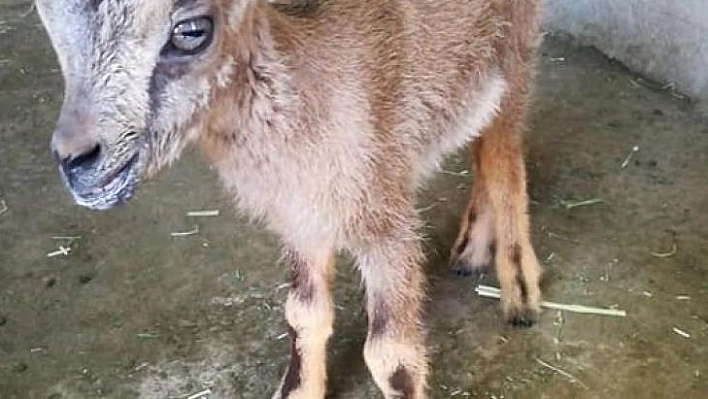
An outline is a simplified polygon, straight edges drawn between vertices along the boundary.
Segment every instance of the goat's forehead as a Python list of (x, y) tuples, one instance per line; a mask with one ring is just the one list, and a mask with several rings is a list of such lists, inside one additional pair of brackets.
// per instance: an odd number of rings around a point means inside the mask
[(69, 23), (87, 25), (91, 24), (120, 26), (125, 24), (136, 25), (137, 28), (170, 15), (171, 11), (193, 3), (200, 3), (202, 0), (36, 0), (40, 11), (49, 23)]
[(159, 7), (177, 8), (203, 2), (203, 0), (34, 0), (38, 5), (45, 8), (63, 9), (75, 12), (79, 12), (94, 13), (99, 12), (104, 9), (140, 9), (146, 6), (151, 6), (155, 5)]
[[(64, 67), (73, 69), (81, 68), (80, 64), (90, 58), (110, 58), (129, 47), (134, 51), (157, 51), (158, 44), (151, 42), (164, 40), (164, 35), (170, 30), (172, 11), (181, 6), (188, 0), (37, 0), (38, 9), (60, 58), (65, 57)], [(69, 65), (69, 59), (74, 59), (73, 65)], [(191, 0), (196, 3), (200, 0)]]

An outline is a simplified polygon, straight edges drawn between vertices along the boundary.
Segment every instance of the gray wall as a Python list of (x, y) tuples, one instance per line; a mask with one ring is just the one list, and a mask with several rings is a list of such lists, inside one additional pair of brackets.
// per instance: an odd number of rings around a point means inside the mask
[(585, 43), (596, 47), (611, 57), (619, 60), (632, 69), (660, 82), (675, 84), (678, 90), (697, 98), (708, 100), (708, 0), (546, 0), (546, 29), (569, 33)]

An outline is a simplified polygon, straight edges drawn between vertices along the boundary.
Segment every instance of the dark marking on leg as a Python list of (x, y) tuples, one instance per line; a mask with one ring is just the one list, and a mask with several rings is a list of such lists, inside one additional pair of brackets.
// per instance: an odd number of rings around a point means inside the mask
[(477, 218), (477, 214), (475, 210), (474, 209), (470, 209), (470, 210), (468, 213), (468, 219), (467, 217), (468, 223), (468, 231), (471, 229), (472, 225), (476, 222)]
[(386, 330), (390, 317), (389, 310), (385, 302), (378, 300), (374, 303), (371, 316), (370, 325), (370, 339), (374, 339), (384, 334)]
[(286, 258), (291, 274), (291, 290), (297, 297), (301, 301), (307, 303), (311, 302), (313, 300), (315, 287), (310, 278), (308, 266), (304, 260), (299, 255), (293, 251), (286, 251)]
[(467, 277), (473, 274), (473, 268), (469, 262), (461, 256), (467, 246), (469, 242), (469, 232), (465, 232), (463, 239), (458, 246), (454, 248), (453, 254), (450, 260), (449, 266), (452, 272), (458, 276)]
[(467, 220), (468, 222), (462, 239), (458, 245), (453, 248), (449, 266), (456, 275), (466, 277), (472, 275), (472, 267), (466, 260), (461, 258), (462, 255), (469, 243), (470, 239), (470, 231), (474, 222), (476, 221), (476, 213), (474, 209), (470, 209), (467, 215)]
[(491, 260), (495, 258), (497, 249), (496, 248), (496, 241), (493, 240), (489, 245), (489, 251), (491, 256)]
[(477, 218), (476, 212), (471, 208), (468, 213), (467, 218), (468, 223), (462, 240), (459, 245), (455, 247), (454, 251), (455, 257), (459, 257), (463, 252), (467, 246), (469, 242), (469, 237), (470, 231)]
[(281, 391), (282, 398), (286, 399), (291, 392), (299, 387), (301, 383), (301, 378), (302, 358), (299, 350), (297, 347), (297, 343), (298, 335), (296, 330), (290, 326), (288, 326), (288, 330), (291, 340), (291, 352), (290, 363), (284, 379)]
[(518, 243), (513, 245), (512, 250), (511, 259), (514, 266), (516, 270), (516, 282), (521, 292), (522, 302), (527, 304), (528, 298), (528, 289), (527, 284), (524, 278), (523, 273), (521, 262), (521, 247)]
[(511, 255), (511, 259), (515, 267), (517, 267), (520, 271), (521, 265), (521, 248), (519, 244), (514, 244), (512, 247)]
[(463, 252), (467, 246), (469, 242), (469, 232), (466, 232), (462, 240), (459, 245), (455, 248), (455, 255), (459, 257)]
[(518, 272), (516, 277), (516, 281), (519, 286), (521, 292), (522, 300), (523, 303), (527, 303), (528, 299), (528, 290), (527, 285), (523, 277), (520, 272)]
[(392, 388), (400, 393), (397, 397), (399, 399), (411, 399), (414, 397), (415, 389), (413, 380), (411, 376), (408, 372), (403, 365), (399, 365), (394, 374), (390, 377), (389, 382)]
[(468, 260), (462, 258), (461, 256), (469, 243), (469, 228), (464, 234), (462, 241), (458, 245), (454, 247), (452, 253), (449, 263), (449, 267), (451, 268), (452, 272), (459, 276), (468, 276), (472, 274), (472, 268), (467, 261)]

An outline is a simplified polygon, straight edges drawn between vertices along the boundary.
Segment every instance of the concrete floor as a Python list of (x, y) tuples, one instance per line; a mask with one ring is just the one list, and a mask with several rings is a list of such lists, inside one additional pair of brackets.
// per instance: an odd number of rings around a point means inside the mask
[[(546, 269), (545, 289), (547, 300), (625, 309), (626, 319), (546, 310), (536, 328), (517, 331), (502, 324), (496, 301), (478, 298), (472, 290), (478, 279), (454, 277), (446, 269), (446, 260), (470, 181), (463, 155), (453, 157), (419, 197), (425, 217), (431, 298), (427, 320), (433, 368), (429, 391), (432, 398), (704, 398), (708, 389), (708, 125), (695, 104), (634, 75), (590, 49), (578, 47), (568, 40), (547, 36), (527, 143), (535, 245)], [(0, 1), (0, 360), (0, 398), (183, 398), (209, 388), (209, 398), (267, 398), (277, 384), (287, 360), (288, 343), (282, 338), (285, 271), (277, 264), (278, 248), (275, 238), (236, 215), (213, 174), (197, 154), (190, 155), (143, 187), (128, 206), (105, 214), (75, 207), (62, 187), (47, 146), (61, 100), (62, 83), (52, 51), (34, 13), (23, 16), (29, 1)], [(331, 398), (379, 398), (361, 357), (366, 322), (358, 278), (347, 257), (342, 257), (336, 284), (337, 324), (330, 351), (329, 386)], [(186, 211), (220, 209), (219, 217), (191, 219)], [(46, 257), (61, 246), (72, 248), (68, 256)], [(170, 232), (189, 231), (197, 225), (198, 234), (172, 238)], [(574, 207), (567, 205), (594, 198), (604, 202)], [(635, 145), (640, 149), (621, 167)]]

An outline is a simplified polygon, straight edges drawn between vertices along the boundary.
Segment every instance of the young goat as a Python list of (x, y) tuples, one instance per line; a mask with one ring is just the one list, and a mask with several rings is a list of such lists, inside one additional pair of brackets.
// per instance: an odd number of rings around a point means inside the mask
[(330, 289), (335, 251), (348, 250), (355, 255), (366, 286), (369, 331), (364, 351), (365, 361), (385, 398), (425, 398), (427, 359), (421, 318), (425, 279), (421, 268), (422, 256), (414, 194), (421, 181), (445, 155), (474, 139), (475, 183), (450, 263), (462, 275), (494, 262), (502, 289), (503, 314), (512, 324), (530, 326), (540, 310), (539, 266), (530, 241), (521, 134), (527, 107), (538, 38), (537, 0), (292, 0), (288, 5), (258, 0), (37, 0), (38, 9), (56, 50), (65, 79), (66, 93), (51, 145), (63, 177), (77, 204), (105, 210), (130, 198), (137, 184), (177, 158), (187, 143), (199, 141), (239, 205), (261, 219), (281, 237), (293, 281), (285, 311), (292, 341), (291, 363), (274, 398), (324, 398), (326, 345), (332, 330), (334, 312)]

